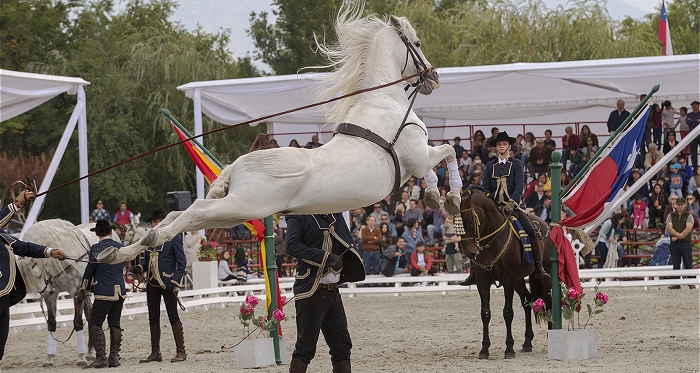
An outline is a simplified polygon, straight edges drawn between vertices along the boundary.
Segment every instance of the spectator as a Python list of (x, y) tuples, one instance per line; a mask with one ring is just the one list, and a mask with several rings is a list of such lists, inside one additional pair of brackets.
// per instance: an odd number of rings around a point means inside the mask
[[(675, 195), (673, 194), (668, 196), (668, 199), (669, 203), (665, 206), (663, 216), (663, 221), (664, 223), (670, 213), (676, 211), (676, 203), (678, 199), (679, 198)], [(663, 227), (663, 222), (662, 225)]]
[(373, 212), (368, 216), (371, 216), (375, 218), (375, 222), (379, 222), (381, 220), (381, 216), (383, 213), (387, 213), (387, 212), (383, 210), (381, 204), (379, 203), (375, 203), (373, 206)]
[(592, 145), (596, 147), (600, 146), (599, 145), (599, 141), (596, 134), (592, 133), (589, 126), (584, 124), (581, 128), (579, 136), (581, 145), (582, 148), (586, 146), (588, 137), (593, 139)]
[(398, 203), (395, 212), (396, 212), (393, 223), (398, 237), (398, 233), (403, 233), (404, 231), (405, 220), (404, 216), (405, 212), (405, 207), (402, 203)]
[(600, 147), (594, 144), (594, 139), (591, 137), (586, 137), (584, 147), (582, 148), (583, 158), (583, 162), (586, 163), (593, 157)]
[[(526, 165), (529, 159), (530, 152), (536, 145), (536, 141), (533, 132), (527, 132), (524, 137), (523, 144), (521, 148), (521, 158), (522, 164)], [(533, 179), (534, 179), (534, 175), (528, 175)]]
[(282, 230), (278, 228), (277, 222), (273, 220), (273, 234), (275, 250), (275, 257), (278, 275), (278, 277), (286, 277), (286, 272), (283, 267), (284, 261), (286, 254), (286, 247), (284, 234)]
[(383, 212), (380, 217), (380, 227), (381, 229), (381, 224), (387, 224), (387, 228), (389, 232), (392, 237), (397, 237), (398, 235), (397, 231), (395, 227), (395, 224), (391, 222), (388, 214), (389, 213)]
[(302, 148), (301, 147), (296, 139), (292, 139), (289, 144), (289, 147), (300, 148)]
[(235, 264), (237, 268), (236, 277), (238, 284), (245, 284), (250, 276), (251, 272), (248, 266), (249, 261), (246, 257), (245, 249), (240, 246), (236, 248), (236, 252), (234, 258)]
[(437, 245), (434, 239), (436, 233), (440, 235), (443, 235), (442, 227), (446, 220), (449, 214), (444, 207), (444, 199), (440, 198), (439, 207), (438, 209), (432, 209), (426, 206), (425, 213), (432, 216), (432, 224), (427, 225), (427, 232), (428, 238), (427, 245), (430, 246)]
[(268, 144), (268, 148), (272, 149), (273, 148), (280, 148), (280, 147), (275, 139), (270, 139)]
[(620, 217), (616, 214), (613, 214), (611, 218), (605, 220), (600, 228), (596, 246), (595, 251), (598, 256), (599, 256), (599, 260), (597, 268), (603, 268), (608, 254), (608, 250), (611, 243), (616, 243), (615, 236), (615, 228), (618, 226)]
[[(641, 197), (647, 207), (651, 206), (650, 205), (649, 200), (649, 191), (648, 184), (649, 183), (645, 182), (637, 192)], [(636, 168), (632, 170), (630, 178), (627, 183), (627, 187), (629, 187), (636, 183), (640, 179), (641, 175), (640, 171)], [(627, 205), (626, 209), (633, 212), (632, 200)]]
[(316, 134), (315, 133), (312, 137), (311, 141), (306, 144), (305, 147), (305, 148), (310, 149), (314, 149), (322, 146), (323, 144), (322, 145), (319, 141), (318, 135)]
[(697, 167), (693, 177), (689, 179), (688, 189), (688, 193), (700, 193), (700, 167)]
[(555, 140), (552, 139), (552, 131), (548, 129), (544, 131), (545, 137), (545, 138), (544, 142), (546, 147), (550, 149), (550, 153), (556, 150), (556, 144)]
[(484, 164), (482, 163), (481, 158), (480, 156), (476, 156), (473, 161), (467, 173), (468, 175), (472, 175), (475, 172), (479, 171), (483, 171)]
[(407, 265), (408, 260), (406, 255), (405, 248), (406, 243), (404, 237), (398, 237), (395, 245), (392, 245), (386, 248), (382, 253), (381, 273), (387, 277), (391, 277), (397, 274), (406, 273), (410, 270)]
[[(232, 272), (230, 268), (230, 262), (229, 264), (230, 255), (230, 251), (223, 251), (222, 258), (219, 262), (218, 269), (218, 281), (228, 281), (233, 279), (237, 279), (237, 275)], [(244, 281), (245, 283), (245, 278)]]
[[(674, 131), (677, 123), (674, 123), (674, 116), (679, 113), (673, 108), (672, 104), (669, 100), (663, 101), (663, 108), (661, 113), (663, 129), (664, 133), (664, 137), (666, 138), (669, 131)], [(666, 153), (668, 152), (664, 151)]]
[(401, 193), (401, 197), (400, 202), (404, 204), (404, 206), (408, 206), (409, 205), (409, 201), (408, 192), (406, 191), (402, 191)]
[(423, 220), (423, 211), (419, 208), (417, 206), (417, 200), (415, 199), (410, 199), (409, 204), (409, 209), (405, 212), (404, 217), (406, 219), (414, 219), (420, 224)]
[(421, 192), (420, 186), (416, 185), (416, 178), (414, 177), (410, 177), (407, 182), (406, 186), (402, 189), (408, 193), (408, 199), (414, 199), (418, 200), (420, 195), (420, 190)]
[(428, 275), (434, 275), (437, 271), (437, 269), (432, 267), (432, 261), (430, 253), (425, 251), (425, 246), (423, 242), (418, 242), (416, 245), (416, 250), (411, 254), (410, 259), (410, 270), (411, 276)]
[(617, 267), (622, 267), (623, 265), (624, 245), (628, 242), (625, 230), (622, 227), (624, 220), (622, 216), (620, 216), (618, 224), (615, 228), (615, 238), (617, 250), (617, 256), (618, 260), (617, 263)]
[(461, 137), (457, 136), (454, 139), (454, 143), (453, 147), (455, 151), (455, 155), (458, 159), (461, 156), (464, 149), (461, 145)]
[(551, 204), (551, 196), (545, 195), (544, 199), (542, 204), (538, 205), (534, 208), (534, 214), (547, 222), (547, 223), (551, 223), (551, 215), (552, 211)]
[(388, 223), (384, 222), (380, 224), (379, 228), (380, 234), (381, 232), (382, 240), (380, 246), (380, 256), (384, 249), (385, 249), (392, 244), (393, 244), (393, 237), (391, 234)]
[[(578, 150), (581, 146), (581, 142), (579, 136), (573, 133), (573, 129), (570, 125), (565, 128), (565, 134), (562, 138), (562, 147), (564, 150), (574, 148), (578, 153)], [(567, 151), (563, 151), (561, 162), (565, 170), (567, 167), (567, 161), (569, 158), (570, 153)]]
[[(460, 244), (461, 238), (461, 233), (464, 234), (463, 228), (458, 233), (456, 225), (452, 222), (452, 218), (448, 216), (443, 227), (444, 234), (443, 241), (445, 245), (445, 255), (447, 271), (449, 273), (463, 273), (462, 256)], [(460, 215), (455, 215), (456, 220)], [(461, 224), (461, 216), (458, 223)]]
[(663, 223), (663, 214), (665, 210), (667, 202), (668, 201), (663, 192), (661, 184), (658, 183), (654, 185), (652, 193), (650, 197), (649, 215), (649, 219), (648, 228), (657, 228), (656, 218), (660, 218)]
[[(688, 130), (689, 132), (695, 129), (700, 123), (700, 101), (692, 101), (691, 106), (692, 112), (686, 114), (686, 123), (688, 126)], [(697, 136), (690, 144), (690, 158), (694, 169), (697, 169), (698, 165), (698, 146), (700, 143), (700, 136)]]
[(481, 171), (476, 171), (472, 173), (470, 177), (470, 181), (468, 186), (480, 186), (483, 179), (483, 172)]
[(461, 169), (466, 174), (468, 174), (469, 169), (472, 164), (472, 159), (473, 158), (469, 157), (469, 153), (465, 148), (461, 153), (461, 158), (458, 159), (459, 167), (460, 171)]
[(571, 181), (572, 178), (569, 178), (567, 171), (566, 171), (562, 169), (561, 171), (560, 178), (560, 186), (562, 191), (568, 186)]
[[(671, 238), (670, 249), (671, 259), (674, 270), (680, 270), (681, 260), (685, 269), (692, 269), (692, 246), (691, 235), (694, 221), (692, 216), (687, 210), (686, 202), (684, 198), (678, 198), (676, 205), (676, 210), (670, 214), (666, 220), (666, 226)], [(680, 285), (671, 285), (668, 289), (679, 289)], [(696, 288), (692, 285), (688, 286), (692, 289)]]
[(406, 253), (406, 257), (409, 258), (417, 246), (418, 241), (422, 243), (425, 241), (421, 230), (420, 231), (418, 220), (411, 218), (407, 220), (405, 226), (405, 230), (402, 236), (405, 240)]
[(678, 197), (682, 197), (683, 195), (682, 188), (685, 181), (687, 177), (684, 173), (680, 173), (681, 167), (679, 163), (675, 163), (670, 166), (669, 188), (670, 193)]
[(491, 130), (491, 136), (490, 138), (485, 140), (484, 143), (485, 144), (490, 144), (493, 140), (494, 142), (499, 132), (499, 129), (496, 127), (492, 127)]
[(551, 155), (553, 150), (545, 145), (545, 140), (539, 138), (536, 142), (537, 146), (531, 150), (530, 155), (529, 162), (527, 166), (529, 171), (533, 175), (535, 174), (546, 173), (548, 176), (550, 173)]
[(644, 222), (646, 211), (646, 204), (642, 198), (642, 194), (636, 193), (633, 204), (634, 229), (641, 229), (645, 228), (644, 226)]
[(104, 209), (103, 208), (103, 202), (99, 199), (96, 204), (96, 209), (91, 212), (90, 216), (90, 220), (91, 222), (95, 222), (98, 220), (105, 220), (110, 221), (110, 214), (108, 210)]
[(379, 274), (381, 258), (380, 257), (380, 251), (382, 240), (382, 234), (376, 226), (376, 219), (372, 216), (368, 216), (366, 222), (366, 226), (362, 228), (361, 232), (362, 240), (363, 260), (365, 268), (365, 274), (370, 275), (372, 269), (375, 274)]
[[(687, 107), (681, 107), (679, 110), (679, 118), (677, 119), (676, 126), (678, 126), (680, 134), (680, 138), (678, 139), (683, 139), (689, 132), (689, 127), (687, 123), (686, 122), (686, 116), (687, 118), (688, 111)], [(689, 146), (685, 148), (689, 149)]]
[(127, 225), (131, 224), (133, 220), (133, 213), (127, 209), (127, 204), (122, 202), (120, 205), (119, 210), (114, 216), (113, 221), (118, 224), (126, 226)]
[(472, 143), (472, 149), (470, 156), (472, 159), (476, 159), (477, 155), (482, 160), (488, 158), (488, 150), (485, 145), (486, 143), (486, 139), (484, 134), (481, 130), (478, 130), (474, 133), (474, 137)]
[[(566, 153), (568, 154), (568, 160), (570, 163), (568, 174), (569, 178), (573, 179), (579, 172), (583, 167), (585, 163), (583, 159), (583, 155), (577, 147), (570, 147)], [(562, 174), (566, 174), (564, 169), (562, 167)]]
[(644, 165), (645, 169), (648, 170), (652, 167), (664, 156), (663, 152), (659, 151), (657, 145), (652, 142), (649, 146), (649, 150), (646, 155)]
[(653, 142), (660, 148), (662, 145), (662, 130), (663, 132), (662, 114), (660, 105), (655, 103), (652, 107), (650, 115), (652, 119), (653, 123)]
[(537, 206), (543, 204), (545, 199), (546, 195), (544, 191), (544, 184), (538, 180), (536, 180), (536, 184), (535, 189), (532, 193), (528, 194), (524, 201), (526, 206), (534, 209)]
[(509, 155), (513, 158), (521, 159), (522, 157), (522, 152), (524, 136), (522, 134), (518, 134), (516, 137), (516, 141), (515, 143), (511, 145), (511, 147), (510, 151), (512, 151), (513, 153)]
[[(536, 188), (537, 183), (541, 183), (543, 185), (543, 189), (544, 193), (551, 193), (551, 179), (548, 178), (546, 173), (538, 173), (538, 179), (529, 184), (524, 194), (526, 199)], [(534, 206), (533, 207), (534, 210)]]
[[(645, 127), (642, 144), (641, 152), (645, 152), (645, 149), (648, 149), (650, 144), (652, 143), (651, 138), (652, 140), (652, 130), (654, 126), (653, 119), (651, 113), (647, 116), (647, 121)], [(642, 93), (640, 96), (640, 102), (643, 102), (647, 95)]]
[(693, 168), (688, 164), (687, 163), (685, 159), (682, 155), (679, 155), (678, 160), (679, 165), (681, 166), (680, 173), (682, 173), (685, 175), (685, 179), (689, 181), (694, 175)]
[(685, 197), (688, 209), (688, 212), (690, 212), (694, 219), (694, 229), (700, 221), (700, 204), (694, 194), (688, 193)]
[(675, 130), (671, 129), (666, 132), (666, 139), (663, 145), (662, 149), (664, 154), (666, 154), (671, 153), (673, 148), (675, 148), (678, 143), (677, 138), (676, 140), (676, 135)]
[(607, 129), (610, 134), (614, 133), (618, 128), (630, 114), (625, 108), (625, 102), (621, 99), (617, 101), (617, 109), (611, 112), (608, 119), (607, 124)]

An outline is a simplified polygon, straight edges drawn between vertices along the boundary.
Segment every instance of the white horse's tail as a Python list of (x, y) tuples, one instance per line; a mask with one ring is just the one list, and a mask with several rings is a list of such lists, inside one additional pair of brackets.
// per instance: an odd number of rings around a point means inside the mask
[(208, 199), (219, 199), (224, 197), (228, 195), (231, 173), (232, 175), (234, 165), (237, 163), (235, 162), (227, 166), (223, 169), (221, 173), (213, 183), (206, 197)]

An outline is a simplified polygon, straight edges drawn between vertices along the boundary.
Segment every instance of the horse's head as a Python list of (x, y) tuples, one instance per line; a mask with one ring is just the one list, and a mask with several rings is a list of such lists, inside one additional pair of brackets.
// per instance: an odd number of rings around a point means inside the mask
[(460, 213), (465, 233), (462, 238), (464, 254), (471, 259), (474, 259), (484, 247), (481, 241), (488, 232), (486, 232), (487, 226), (487, 216), (493, 213), (492, 208), (498, 213), (494, 203), (489, 199), (488, 192), (480, 187), (470, 187), (464, 194), (461, 200), (460, 209)]
[[(390, 18), (390, 24), (397, 32), (405, 48), (405, 58), (401, 58), (402, 77), (409, 76), (432, 67), (424, 55), (421, 49), (421, 42), (412, 26), (405, 17), (397, 17), (392, 15)], [(421, 76), (417, 77), (407, 81), (413, 85), (418, 85), (418, 92), (425, 95), (431, 94), (433, 90), (440, 87), (439, 74), (434, 69)]]

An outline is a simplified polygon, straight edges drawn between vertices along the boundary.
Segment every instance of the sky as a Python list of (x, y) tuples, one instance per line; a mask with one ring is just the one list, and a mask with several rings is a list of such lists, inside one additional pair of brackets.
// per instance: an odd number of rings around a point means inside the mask
[[(194, 30), (200, 24), (206, 32), (216, 32), (222, 28), (231, 30), (231, 39), (229, 48), (233, 57), (243, 57), (248, 52), (252, 53), (255, 48), (252, 38), (247, 35), (245, 30), (250, 26), (249, 16), (251, 12), (268, 11), (268, 20), (275, 20), (271, 12), (273, 0), (176, 0), (179, 4), (179, 8), (175, 12), (172, 18), (173, 21), (179, 21), (189, 30)], [(645, 14), (655, 12), (657, 7), (660, 8), (661, 0), (607, 0), (608, 11), (614, 19), (622, 19), (628, 16), (635, 18), (642, 18)], [(568, 0), (541, 0), (550, 8), (554, 8), (560, 5), (566, 8)], [(269, 68), (260, 61), (254, 61), (255, 65), (269, 72)], [(125, 7), (122, 0), (117, 2), (115, 8), (118, 12)]]

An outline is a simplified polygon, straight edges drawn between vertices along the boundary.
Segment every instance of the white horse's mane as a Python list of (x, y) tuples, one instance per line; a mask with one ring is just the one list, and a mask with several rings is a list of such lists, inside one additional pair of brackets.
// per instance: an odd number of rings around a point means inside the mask
[[(336, 44), (326, 44), (319, 41), (314, 33), (314, 37), (318, 50), (330, 61), (329, 65), (316, 67), (331, 67), (335, 69), (332, 73), (318, 80), (317, 84), (324, 88), (316, 95), (319, 101), (328, 100), (339, 94), (348, 94), (361, 89), (363, 80), (367, 57), (372, 40), (380, 29), (390, 27), (387, 23), (372, 15), (362, 18), (364, 6), (360, 5), (356, 7), (342, 7), (335, 21), (335, 29), (338, 40)], [(322, 107), (327, 121), (336, 124), (341, 122), (355, 102), (355, 96), (339, 101), (336, 105)]]

